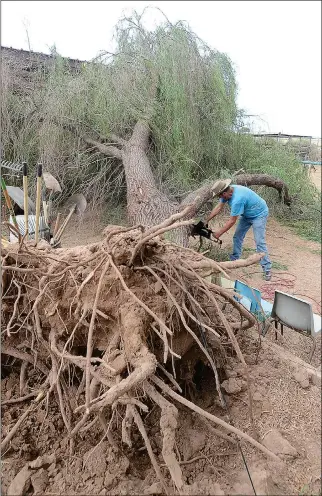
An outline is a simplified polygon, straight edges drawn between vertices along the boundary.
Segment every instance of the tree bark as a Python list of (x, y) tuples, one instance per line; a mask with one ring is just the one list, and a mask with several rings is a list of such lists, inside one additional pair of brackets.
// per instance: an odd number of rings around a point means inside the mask
[(150, 130), (148, 124), (143, 121), (138, 121), (134, 127), (132, 135), (130, 139), (123, 148), (122, 153), (122, 160), (125, 173), (127, 189), (127, 203), (128, 219), (131, 224), (141, 224), (148, 227), (160, 223), (179, 209), (179, 204), (172, 201), (157, 188), (147, 153)]
[[(289, 195), (288, 188), (284, 181), (276, 177), (265, 174), (241, 174), (234, 177), (232, 184), (248, 186), (262, 185), (274, 188), (278, 191), (281, 199), (283, 198), (284, 203), (287, 205), (291, 205), (291, 198)], [(181, 203), (182, 207), (191, 204), (196, 213), (201, 208), (203, 204), (213, 199), (211, 188), (214, 182), (213, 180), (207, 182), (202, 186), (193, 192), (188, 194)]]
[(289, 195), (288, 188), (284, 181), (276, 177), (270, 175), (264, 174), (241, 174), (236, 176), (233, 180), (235, 184), (247, 186), (258, 185), (263, 185), (269, 187), (275, 188), (279, 193), (280, 198), (288, 207), (291, 203), (291, 198)]

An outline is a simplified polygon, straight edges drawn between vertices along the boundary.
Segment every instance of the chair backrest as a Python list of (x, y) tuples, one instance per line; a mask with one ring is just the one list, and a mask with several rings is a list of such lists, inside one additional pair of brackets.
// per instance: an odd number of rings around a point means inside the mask
[(220, 277), (221, 286), (226, 289), (234, 289), (235, 287), (235, 281), (233, 280), (228, 279), (224, 277)]
[[(29, 239), (35, 239), (36, 216), (28, 214), (28, 223)], [(45, 222), (44, 217), (40, 216), (39, 221), (39, 238), (44, 238), (45, 234), (44, 233), (49, 230)], [(16, 219), (20, 233), (23, 236), (26, 230), (25, 227), (25, 220), (24, 215), (16, 215)], [(10, 242), (15, 242), (19, 240), (10, 230), (10, 237), (9, 235)], [(11, 216), (10, 217), (10, 221), (13, 225), (13, 220)]]
[(251, 305), (250, 310), (252, 313), (259, 312), (261, 309), (260, 304), (261, 306), (261, 294), (259, 290), (251, 287), (244, 283), (236, 279), (234, 288), (236, 292), (240, 293), (241, 295), (246, 297), (251, 301)]
[(273, 319), (277, 319), (287, 326), (296, 330), (306, 332), (313, 335), (314, 331), (313, 312), (311, 304), (294, 296), (275, 290), (275, 294), (271, 316)]

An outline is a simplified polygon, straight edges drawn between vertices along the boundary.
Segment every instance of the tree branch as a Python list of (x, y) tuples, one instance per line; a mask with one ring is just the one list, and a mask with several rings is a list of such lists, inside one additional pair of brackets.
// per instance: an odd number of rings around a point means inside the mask
[[(283, 198), (284, 203), (289, 206), (292, 200), (289, 194), (287, 185), (281, 179), (265, 174), (241, 174), (233, 177), (233, 184), (248, 186), (257, 185), (262, 185), (274, 188), (279, 192), (280, 198)], [(213, 200), (211, 189), (214, 181), (212, 180), (205, 183), (205, 184), (196, 190), (188, 194), (181, 202), (180, 206), (184, 207), (190, 205), (192, 206), (191, 215), (194, 216), (205, 203)]]
[(79, 137), (86, 143), (90, 145), (95, 147), (98, 151), (105, 155), (116, 158), (120, 160), (122, 160), (122, 150), (118, 149), (116, 146), (106, 145), (94, 140), (87, 136), (78, 134)]
[[(81, 134), (77, 128), (77, 127), (70, 123), (65, 123), (59, 122), (56, 118), (52, 121), (58, 126), (70, 132), (76, 136), (80, 138), (86, 143), (96, 148), (100, 152), (104, 155), (122, 160), (122, 150), (112, 145), (107, 145), (91, 138), (85, 134)], [(109, 137), (114, 140), (116, 144), (122, 147), (126, 145), (127, 141), (114, 134), (110, 134)], [(94, 130), (94, 131), (100, 140), (107, 139), (102, 137), (98, 132)], [(44, 123), (45, 119), (44, 118), (40, 118), (39, 121)]]
[(209, 181), (202, 186), (196, 190), (190, 193), (184, 198), (180, 204), (180, 208), (181, 207), (191, 206), (191, 217), (195, 216), (198, 211), (206, 202), (210, 201), (213, 197), (212, 193), (211, 188), (214, 182), (213, 180)]
[(103, 142), (107, 140), (108, 139), (112, 140), (117, 145), (122, 147), (126, 145), (127, 142), (128, 141), (113, 133), (108, 133), (108, 135), (106, 136), (101, 135), (97, 130), (91, 128), (85, 124), (84, 124), (88, 129), (89, 132), (94, 132), (99, 140)]
[(128, 141), (120, 137), (119, 136), (112, 133), (108, 135), (110, 136), (109, 137), (114, 141), (120, 146), (125, 146), (127, 142)]
[(234, 184), (242, 185), (246, 186), (259, 185), (263, 185), (269, 187), (275, 188), (279, 193), (280, 198), (288, 207), (291, 203), (292, 199), (289, 194), (287, 185), (284, 181), (276, 177), (266, 174), (241, 174), (236, 176), (233, 180)]
[[(98, 141), (93, 139), (86, 135), (81, 134), (75, 126), (71, 124), (59, 124), (62, 128), (67, 130), (71, 132), (75, 135), (79, 137), (86, 143), (96, 148), (100, 152), (105, 155), (116, 158), (122, 161), (122, 151), (115, 146), (110, 145), (106, 145)], [(114, 135), (110, 135), (112, 139), (118, 140), (120, 141), (121, 139)]]

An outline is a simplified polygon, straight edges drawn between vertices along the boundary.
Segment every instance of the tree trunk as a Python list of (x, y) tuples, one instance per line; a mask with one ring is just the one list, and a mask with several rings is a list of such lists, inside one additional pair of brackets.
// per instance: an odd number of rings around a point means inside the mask
[(147, 124), (142, 121), (138, 121), (135, 126), (131, 138), (124, 146), (122, 152), (122, 160), (125, 173), (127, 189), (127, 204), (128, 220), (131, 225), (137, 224), (141, 224), (148, 227), (160, 223), (178, 210), (179, 204), (172, 201), (157, 188), (148, 157), (147, 153), (150, 130)]
[[(279, 195), (286, 205), (291, 205), (291, 198), (289, 194), (287, 185), (281, 179), (265, 174), (241, 174), (234, 177), (232, 183), (234, 184), (248, 186), (262, 185), (274, 188), (279, 192)], [(206, 182), (203, 186), (193, 192), (189, 193), (185, 199), (179, 204), (184, 207), (190, 204), (192, 207), (192, 216), (196, 214), (201, 207), (208, 201), (213, 201), (211, 187), (215, 181), (211, 180)]]
[(247, 186), (258, 185), (263, 185), (269, 187), (275, 188), (279, 193), (280, 198), (288, 207), (291, 203), (291, 198), (289, 194), (287, 185), (281, 179), (265, 174), (241, 174), (236, 176), (233, 180), (235, 184)]

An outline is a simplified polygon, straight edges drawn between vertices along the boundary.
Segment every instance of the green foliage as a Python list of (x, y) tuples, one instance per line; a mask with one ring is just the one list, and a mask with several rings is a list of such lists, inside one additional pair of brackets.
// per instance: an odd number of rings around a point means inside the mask
[(288, 266), (285, 264), (281, 263), (277, 261), (273, 261), (272, 264), (272, 269), (275, 270), (283, 270), (287, 271), (288, 270)]
[(244, 249), (243, 247), (243, 251), (247, 253), (247, 255), (248, 256), (249, 256), (248, 254), (251, 253), (256, 253), (256, 249), (252, 248), (245, 247)]
[(310, 253), (316, 254), (320, 256), (321, 256), (322, 252), (321, 249), (313, 249), (308, 251), (312, 252)]
[(219, 169), (224, 156), (227, 141), (235, 123), (237, 112), (235, 100), (236, 86), (232, 64), (225, 55), (209, 48), (191, 32), (190, 28), (181, 22), (174, 25), (166, 22), (151, 33), (145, 29), (138, 15), (134, 14), (132, 18), (124, 18), (116, 27), (117, 54), (113, 56), (104, 53), (95, 63), (85, 64), (77, 74), (71, 72), (64, 60), (54, 50), (55, 62), (47, 74), (40, 74), (31, 97), (22, 91), (17, 96), (11, 83), (3, 110), (7, 128), (19, 130), (13, 139), (4, 139), (4, 150), (6, 158), (24, 158), (32, 165), (40, 159), (51, 172), (57, 174), (64, 186), (77, 190), (85, 183), (92, 183), (99, 170), (104, 169), (107, 184), (104, 192), (107, 197), (113, 189), (113, 179), (109, 176), (115, 168), (115, 161), (105, 158), (89, 149), (75, 136), (58, 126), (57, 122), (72, 124), (82, 133), (106, 137), (112, 132), (126, 138), (130, 136), (134, 124), (138, 119), (148, 117), (152, 132), (153, 143), (149, 153), (158, 181), (165, 184), (165, 188), (173, 192), (184, 191)]
[[(295, 229), (298, 234), (308, 239), (321, 242), (321, 194), (312, 183), (309, 177), (307, 168), (303, 167), (294, 153), (281, 144), (273, 140), (269, 147), (247, 135), (234, 135), (235, 145), (231, 149), (231, 160), (230, 164), (234, 164), (233, 169), (239, 169), (241, 165), (246, 173), (262, 173), (271, 175), (281, 179), (287, 184), (292, 201), (290, 208), (283, 204), (279, 198), (278, 192), (274, 189), (262, 186), (252, 188), (267, 201), (271, 215), (275, 216), (278, 220)], [(226, 169), (222, 171), (221, 177), (228, 176), (231, 170), (229, 164)], [(238, 154), (243, 160), (237, 164), (236, 159)]]
[(310, 219), (306, 220), (291, 220), (285, 224), (295, 229), (293, 230), (302, 238), (321, 243), (321, 228), (320, 219)]
[[(216, 261), (217, 262), (229, 261), (230, 259), (230, 251), (227, 249), (221, 248), (216, 245), (213, 244), (210, 248), (205, 254), (206, 257)], [(205, 250), (201, 250), (202, 253)]]

